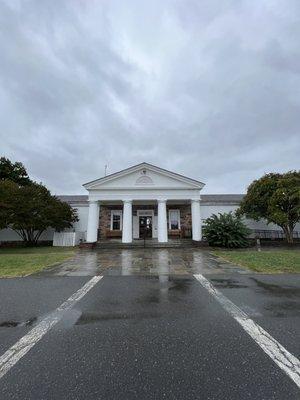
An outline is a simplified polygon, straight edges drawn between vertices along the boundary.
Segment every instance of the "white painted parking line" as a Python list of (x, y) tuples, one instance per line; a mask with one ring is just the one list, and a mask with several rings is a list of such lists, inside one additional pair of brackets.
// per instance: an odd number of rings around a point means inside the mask
[(5, 352), (0, 358), (0, 379), (39, 341), (50, 329), (62, 319), (65, 312), (71, 308), (82, 298), (101, 280), (103, 276), (96, 276), (91, 279), (83, 286), (63, 303), (53, 312), (42, 320), (39, 324), (32, 329)]
[(219, 291), (201, 274), (193, 275), (201, 284), (222, 306), (242, 327), (251, 337), (264, 351), (297, 385), (300, 389), (300, 362), (294, 355), (289, 352), (275, 339), (272, 336), (256, 323), (243, 311)]

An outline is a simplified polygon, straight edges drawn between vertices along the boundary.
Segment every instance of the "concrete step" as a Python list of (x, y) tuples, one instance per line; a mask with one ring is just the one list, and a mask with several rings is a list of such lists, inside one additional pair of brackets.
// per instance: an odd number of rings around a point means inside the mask
[(170, 240), (166, 243), (161, 243), (156, 240), (149, 239), (144, 242), (143, 240), (135, 240), (131, 243), (123, 243), (114, 239), (112, 240), (106, 240), (100, 241), (96, 243), (95, 248), (102, 249), (119, 249), (142, 248), (185, 248), (194, 246), (192, 239), (176, 239)]

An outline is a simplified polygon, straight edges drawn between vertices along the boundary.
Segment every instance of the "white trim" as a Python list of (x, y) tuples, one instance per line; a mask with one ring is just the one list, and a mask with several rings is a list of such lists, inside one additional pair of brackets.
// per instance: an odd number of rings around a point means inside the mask
[(68, 204), (73, 208), (76, 209), (84, 207), (88, 207), (89, 205), (87, 200), (85, 203), (73, 203), (71, 202), (69, 203), (65, 201)]
[(109, 188), (99, 188), (95, 189), (91, 188), (87, 188), (87, 190), (98, 191), (102, 191), (100, 192), (107, 190), (116, 191), (141, 190), (151, 191), (156, 190), (201, 190), (196, 187), (192, 187), (190, 188), (186, 187), (182, 188), (181, 186), (172, 186), (172, 187), (155, 185), (149, 186), (143, 185), (145, 186), (139, 185), (135, 185), (135, 184), (131, 186), (124, 186), (120, 187), (118, 186), (109, 186)]
[(129, 190), (119, 189), (118, 191), (114, 190), (100, 190), (98, 189), (89, 191), (89, 200), (107, 201), (105, 202), (114, 201), (123, 201), (127, 196), (129, 200), (130, 199), (134, 199), (134, 201), (149, 201), (151, 200), (155, 202), (166, 199), (175, 201), (178, 200), (184, 200), (184, 201), (192, 199), (199, 200), (200, 198), (200, 194), (199, 190), (195, 189), (187, 189), (175, 190), (169, 189), (164, 190), (160, 189), (144, 190), (144, 188), (136, 189), (138, 188), (134, 188)]
[(151, 171), (159, 173), (165, 176), (167, 176), (177, 180), (191, 185), (192, 187), (202, 189), (205, 184), (201, 182), (196, 180), (164, 169), (144, 162), (144, 163), (139, 164), (120, 171), (107, 176), (88, 182), (82, 185), (87, 189), (92, 189), (96, 185), (104, 183), (140, 170), (146, 168)]
[(141, 210), (137, 210), (138, 226), (138, 236), (140, 239), (139, 224), (139, 217), (142, 216), (151, 216), (152, 218), (152, 238), (154, 238), (154, 210), (152, 209), (139, 209)]
[(171, 229), (171, 225), (170, 212), (175, 211), (177, 211), (178, 215), (178, 229), (181, 229), (180, 216), (180, 209), (174, 209), (170, 208), (168, 211), (168, 226), (170, 231)]
[(121, 210), (111, 210), (110, 225), (110, 230), (113, 230), (113, 215), (119, 215), (120, 217), (120, 229), (118, 230), (122, 231), (123, 221), (123, 211)]
[(153, 218), (154, 214), (154, 210), (152, 209), (139, 209), (141, 210), (137, 210), (137, 214), (138, 218), (140, 216), (149, 216), (149, 212)]

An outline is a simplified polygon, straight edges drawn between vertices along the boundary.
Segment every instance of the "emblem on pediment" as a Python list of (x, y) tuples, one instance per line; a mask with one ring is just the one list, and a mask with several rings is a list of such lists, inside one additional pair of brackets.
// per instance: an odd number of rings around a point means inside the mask
[(141, 176), (136, 180), (135, 184), (138, 185), (152, 185), (154, 184), (152, 179), (147, 174), (147, 169), (146, 171), (145, 169), (141, 171)]

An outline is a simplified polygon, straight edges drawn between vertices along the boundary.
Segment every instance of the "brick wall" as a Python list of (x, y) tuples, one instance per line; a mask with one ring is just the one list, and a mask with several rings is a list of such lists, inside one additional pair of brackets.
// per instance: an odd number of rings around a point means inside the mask
[[(122, 210), (123, 208), (121, 205), (117, 206), (109, 206), (101, 205), (100, 207), (99, 224), (98, 235), (98, 239), (106, 239), (106, 230), (110, 229), (111, 215), (111, 210)], [(186, 238), (191, 236), (191, 230), (192, 226), (191, 219), (191, 208), (190, 204), (184, 205), (179, 205), (174, 204), (170, 205), (167, 205), (167, 219), (168, 217), (168, 209), (180, 209), (180, 220), (181, 228), (185, 233)], [(137, 214), (137, 210), (145, 210), (149, 209), (154, 210), (154, 214), (157, 215), (157, 206), (153, 205), (133, 205), (133, 216)]]
[(121, 210), (124, 208), (121, 206), (110, 206), (100, 205), (99, 223), (98, 234), (98, 240), (101, 239), (105, 239), (106, 237), (106, 229), (110, 229), (111, 219), (111, 210)]
[(167, 205), (167, 219), (168, 217), (168, 211), (171, 209), (179, 209), (180, 211), (180, 221), (181, 229), (184, 233), (184, 237), (191, 237), (192, 222), (191, 213), (191, 204), (181, 205), (171, 204), (173, 205)]

